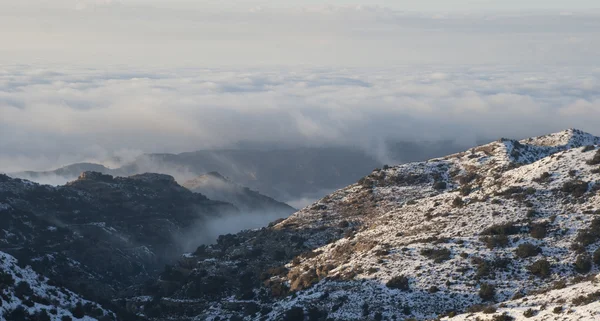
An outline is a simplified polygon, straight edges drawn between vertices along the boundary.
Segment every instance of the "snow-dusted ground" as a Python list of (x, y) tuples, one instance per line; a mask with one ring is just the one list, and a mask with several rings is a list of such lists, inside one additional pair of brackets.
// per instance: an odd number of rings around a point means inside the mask
[[(0, 285), (0, 320), (5, 320), (9, 319), (17, 321), (19, 317), (11, 316), (12, 312), (19, 307), (23, 307), (28, 315), (34, 315), (44, 312), (54, 321), (61, 321), (63, 317), (70, 317), (74, 320), (84, 320), (89, 321), (98, 319), (87, 315), (77, 319), (71, 312), (79, 302), (83, 307), (88, 303), (95, 312), (95, 314), (104, 316), (109, 320), (114, 320), (114, 314), (104, 309), (96, 303), (86, 300), (74, 293), (61, 287), (50, 285), (47, 278), (38, 274), (28, 267), (24, 268), (19, 267), (15, 258), (3, 252), (0, 252), (0, 274), (2, 274), (2, 282)], [(18, 288), (25, 288), (28, 286), (32, 291), (24, 290), (22, 295)], [(8, 274), (15, 283), (6, 281)]]
[[(587, 228), (600, 211), (600, 165), (587, 165), (597, 151), (600, 138), (575, 130), (568, 130), (559, 133), (519, 141), (501, 140), (464, 152), (425, 162), (405, 164), (375, 171), (359, 183), (338, 191), (302, 210), (275, 226), (281, 229), (291, 226), (298, 230), (318, 231), (309, 235), (305, 244), (317, 246), (312, 257), (304, 257), (285, 265), (290, 270), (286, 277), (272, 277), (289, 285), (299, 278), (325, 270), (311, 284), (274, 303), (273, 309), (266, 317), (270, 320), (279, 320), (284, 313), (295, 306), (319, 308), (336, 320), (366, 320), (380, 317), (390, 320), (400, 320), (408, 318), (431, 319), (452, 311), (464, 311), (471, 306), (504, 302), (511, 314), (546, 303), (550, 306), (555, 298), (564, 297), (567, 302), (573, 295), (596, 289), (597, 285), (587, 282), (529, 298), (528, 304), (516, 305), (523, 300), (507, 301), (516, 294), (527, 295), (547, 288), (556, 281), (571, 280), (580, 275), (572, 268), (578, 254), (572, 247), (580, 230)], [(551, 306), (536, 315), (539, 320), (600, 320), (598, 302), (575, 308), (566, 302), (564, 314), (554, 314)], [(483, 231), (490, 226), (509, 223), (517, 230), (507, 234), (505, 246), (488, 247), (482, 237)], [(543, 278), (532, 274), (528, 267), (542, 258), (551, 264), (550, 276)], [(391, 278), (401, 275), (408, 278), (409, 290), (391, 289), (385, 285)], [(541, 252), (524, 258), (516, 255), (516, 249), (525, 242), (538, 246)], [(579, 181), (587, 183), (587, 189), (578, 195), (562, 190), (566, 182)], [(484, 302), (477, 293), (485, 283), (496, 288), (493, 300)], [(447, 250), (447, 256), (437, 261), (422, 254), (432, 250)], [(327, 244), (323, 239), (341, 229), (346, 230), (345, 236)], [(546, 236), (534, 238), (530, 233), (534, 226), (546, 226)], [(591, 255), (600, 245), (597, 240), (582, 250)], [(227, 314), (217, 303), (209, 314), (215, 316)], [(598, 273), (598, 266), (593, 266), (590, 273)], [(460, 318), (471, 320), (472, 316), (465, 315)], [(492, 317), (480, 315), (486, 320)]]

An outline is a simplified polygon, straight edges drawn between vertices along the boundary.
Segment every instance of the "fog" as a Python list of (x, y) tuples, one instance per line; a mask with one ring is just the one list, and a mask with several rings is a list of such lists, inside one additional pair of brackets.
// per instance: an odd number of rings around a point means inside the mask
[(563, 68), (543, 69), (496, 67), (473, 67), (361, 69), (318, 69), (242, 70), (232, 71), (204, 69), (148, 74), (99, 70), (56, 70), (13, 65), (0, 72), (0, 172), (52, 169), (79, 161), (98, 162), (112, 167), (124, 164), (145, 152), (182, 152), (202, 149), (238, 146), (240, 141), (258, 142), (267, 146), (316, 146), (339, 145), (361, 148), (386, 162), (385, 143), (390, 140), (417, 142), (453, 141), (464, 146), (472, 146), (482, 139), (495, 139), (499, 137), (526, 137), (574, 127), (597, 134), (600, 123), (600, 68)]

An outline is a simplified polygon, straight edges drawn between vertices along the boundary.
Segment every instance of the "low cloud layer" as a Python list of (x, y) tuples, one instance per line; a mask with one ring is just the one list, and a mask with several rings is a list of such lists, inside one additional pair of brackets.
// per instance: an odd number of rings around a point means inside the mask
[(0, 171), (35, 170), (51, 168), (78, 161), (100, 161), (110, 166), (126, 162), (143, 152), (181, 152), (201, 149), (236, 146), (240, 141), (270, 143), (280, 145), (342, 145), (357, 146), (384, 158), (382, 144), (387, 139), (410, 141), (456, 140), (462, 144), (472, 145), (480, 139), (506, 137), (523, 137), (575, 127), (597, 134), (600, 127), (600, 67), (528, 69), (516, 67), (412, 67), (353, 69), (294, 68), (229, 70), (217, 69), (184, 69), (157, 71), (40, 68), (28, 66), (4, 66), (0, 71)]

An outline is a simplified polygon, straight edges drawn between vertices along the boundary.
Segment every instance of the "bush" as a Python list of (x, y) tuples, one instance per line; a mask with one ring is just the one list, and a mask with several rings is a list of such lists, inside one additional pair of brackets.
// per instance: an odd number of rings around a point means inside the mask
[(561, 306), (557, 306), (553, 309), (553, 313), (558, 314), (562, 313), (563, 309), (563, 307)]
[(548, 172), (543, 172), (540, 177), (534, 179), (532, 180), (538, 183), (541, 183), (548, 182), (551, 178), (552, 175)]
[(409, 282), (408, 278), (402, 275), (398, 276), (396, 276), (389, 280), (386, 284), (388, 288), (404, 290), (409, 290)]
[(28, 312), (26, 310), (24, 306), (20, 305), (13, 310), (9, 313), (5, 314), (6, 319), (4, 320), (9, 321), (20, 321), (27, 320), (28, 316)]
[(588, 256), (590, 255), (583, 254), (585, 255), (579, 255), (576, 260), (575, 263), (575, 271), (582, 274), (588, 273), (591, 269), (592, 265), (592, 259)]
[(600, 148), (599, 151), (598, 149), (592, 159), (588, 160), (586, 163), (589, 165), (596, 165), (600, 164)]
[(537, 239), (542, 239), (546, 237), (547, 233), (547, 225), (545, 224), (532, 224), (530, 230), (530, 235), (533, 237)]
[(447, 183), (443, 181), (436, 181), (433, 186), (434, 189), (439, 190), (443, 190), (447, 188)]
[(561, 191), (567, 194), (569, 194), (575, 197), (581, 197), (587, 192), (589, 184), (586, 182), (579, 180), (572, 180), (564, 183), (561, 189)]
[(596, 301), (600, 300), (600, 291), (598, 291), (584, 296), (584, 295), (577, 297), (576, 298), (572, 300), (573, 305), (578, 306), (586, 305)]
[(486, 301), (493, 300), (495, 295), (495, 288), (493, 285), (486, 283), (482, 283), (479, 290), (479, 295), (482, 300)]
[(579, 230), (578, 234), (575, 240), (580, 243), (584, 246), (587, 246), (594, 243), (600, 239), (600, 218), (593, 219), (589, 228)]
[(285, 321), (303, 321), (304, 319), (304, 311), (302, 307), (292, 307), (291, 309), (285, 312), (285, 315), (283, 319)]
[(523, 315), (524, 317), (529, 318), (535, 316), (536, 312), (532, 309), (530, 308), (524, 312)]
[(76, 318), (83, 318), (85, 315), (85, 311), (83, 307), (81, 302), (77, 302), (77, 303), (74, 308), (71, 309), (71, 311), (72, 315)]
[(420, 251), (420, 254), (430, 259), (434, 259), (434, 263), (440, 263), (449, 259), (451, 255), (451, 251), (445, 248), (425, 248)]
[(551, 266), (549, 262), (545, 259), (542, 259), (535, 262), (528, 267), (528, 270), (533, 274), (539, 277), (544, 278), (549, 277), (551, 274)]
[(494, 236), (489, 236), (483, 237), (480, 239), (489, 249), (493, 249), (499, 247), (506, 247), (509, 243), (508, 237), (504, 235), (492, 235)]
[(459, 196), (455, 197), (452, 203), (452, 206), (456, 208), (456, 207), (460, 207), (464, 206), (464, 202), (461, 197), (457, 197)]
[(10, 273), (7, 273), (3, 271), (0, 271), (0, 289), (13, 286), (15, 282), (14, 279)]
[(31, 296), (33, 293), (33, 291), (28, 283), (23, 281), (21, 281), (16, 285), (15, 290), (15, 294), (17, 297), (22, 299), (25, 296)]
[(513, 222), (510, 222), (506, 223), (493, 225), (485, 229), (481, 232), (481, 235), (512, 235), (517, 234), (519, 233), (521, 228), (514, 223)]
[(595, 250), (593, 254), (593, 263), (598, 266), (600, 266), (600, 248), (599, 248)]
[(494, 316), (492, 319), (492, 321), (511, 321), (515, 320), (514, 317), (511, 316), (506, 313), (503, 314)]
[(521, 258), (525, 258), (535, 256), (541, 253), (542, 252), (541, 248), (530, 243), (524, 243), (519, 245), (515, 251), (516, 255)]

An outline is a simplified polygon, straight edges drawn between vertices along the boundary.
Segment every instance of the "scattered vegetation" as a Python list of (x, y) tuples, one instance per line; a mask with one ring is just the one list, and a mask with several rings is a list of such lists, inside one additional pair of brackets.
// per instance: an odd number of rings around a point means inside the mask
[(480, 286), (479, 292), (478, 293), (480, 298), (485, 301), (489, 301), (494, 299), (496, 292), (494, 285), (486, 283), (482, 283)]
[(425, 248), (421, 250), (420, 254), (432, 260), (436, 263), (440, 263), (449, 259), (450, 259), (451, 255), (451, 251), (445, 248)]
[(591, 270), (592, 266), (592, 259), (589, 255), (585, 254), (581, 255), (579, 255), (576, 259), (574, 266), (576, 272), (583, 274), (587, 273)]
[(589, 184), (586, 182), (579, 180), (571, 180), (564, 183), (561, 189), (562, 192), (566, 194), (572, 195), (574, 197), (580, 197), (584, 195), (588, 190)]
[(386, 284), (388, 288), (404, 290), (409, 290), (409, 282), (408, 278), (402, 275), (398, 276), (396, 276), (389, 280)]
[(599, 151), (598, 149), (592, 159), (588, 160), (586, 163), (589, 165), (596, 165), (600, 164), (600, 148)]
[(542, 252), (541, 248), (537, 246), (530, 243), (523, 243), (519, 245), (515, 251), (516, 255), (521, 258), (525, 258), (535, 256), (541, 253)]
[(546, 278), (550, 276), (551, 274), (551, 266), (549, 262), (545, 259), (540, 259), (529, 266), (528, 269), (531, 273), (537, 276), (542, 278)]

